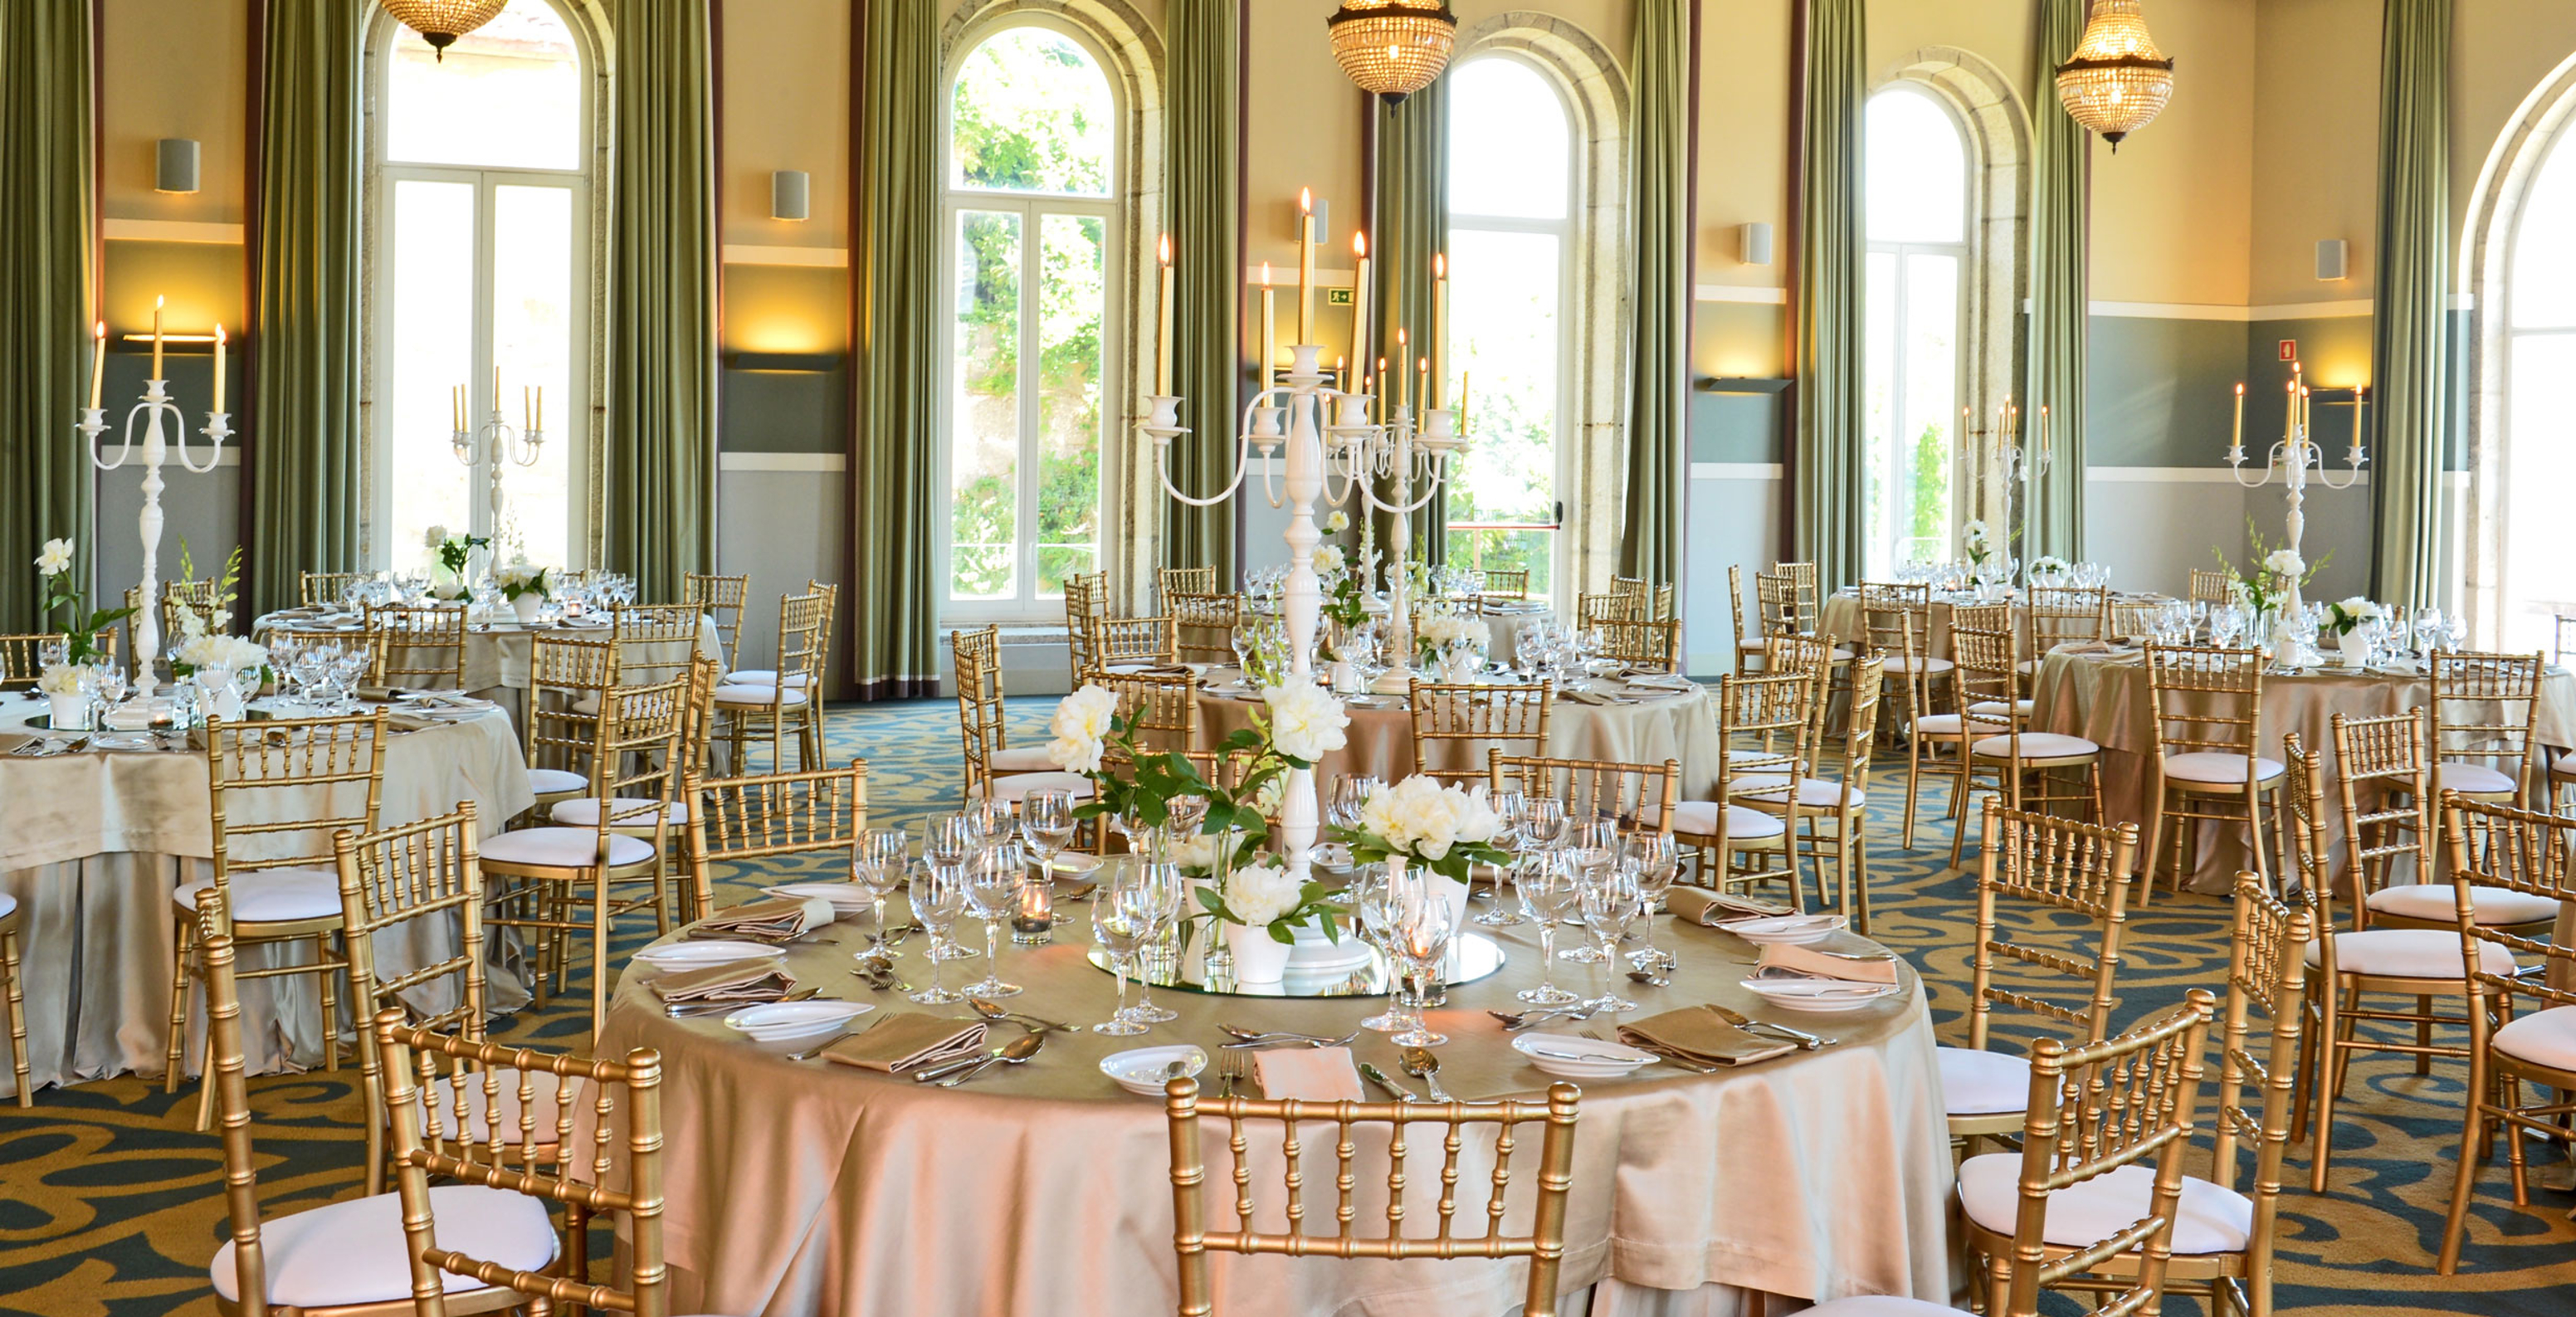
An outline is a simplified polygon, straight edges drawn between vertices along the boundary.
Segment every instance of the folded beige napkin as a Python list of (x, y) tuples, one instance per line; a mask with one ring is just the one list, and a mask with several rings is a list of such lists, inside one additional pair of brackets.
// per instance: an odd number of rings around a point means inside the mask
[(1362, 1101), (1365, 1095), (1348, 1047), (1270, 1049), (1254, 1054), (1256, 1074), (1264, 1095), (1271, 1100), (1299, 1099), (1317, 1101)]
[(650, 987), (667, 1004), (727, 1002), (753, 1003), (777, 1001), (794, 986), (795, 980), (772, 960), (761, 960), (712, 966), (659, 978)]
[(988, 1025), (980, 1020), (965, 1022), (921, 1012), (903, 1012), (886, 1016), (881, 1023), (831, 1044), (822, 1054), (831, 1061), (889, 1074), (904, 1074), (962, 1058), (982, 1049)]
[(1897, 962), (1893, 959), (1850, 959), (1822, 952), (1812, 947), (1786, 944), (1771, 944), (1762, 946), (1757, 964), (1757, 975), (1777, 972), (1796, 976), (1826, 978), (1852, 982), (1892, 985), (1898, 981)]
[(833, 913), (829, 900), (774, 897), (749, 902), (715, 913), (698, 925), (701, 930), (735, 933), (766, 939), (791, 939), (831, 921)]
[(387, 715), (387, 725), (398, 730), (416, 731), (449, 725), (447, 720), (411, 713), (397, 712)]
[(1561, 692), (1564, 698), (1576, 703), (1587, 705), (1606, 705), (1614, 702), (1608, 697), (1582, 688), (1570, 688)]
[(1677, 918), (1709, 926), (1717, 926), (1734, 919), (1770, 917), (1794, 913), (1788, 906), (1687, 886), (1675, 886), (1668, 891), (1666, 905)]
[(1710, 1064), (1742, 1065), (1769, 1059), (1797, 1050), (1796, 1044), (1757, 1036), (1726, 1021), (1705, 1005), (1669, 1011), (1618, 1028), (1618, 1041), (1643, 1049)]

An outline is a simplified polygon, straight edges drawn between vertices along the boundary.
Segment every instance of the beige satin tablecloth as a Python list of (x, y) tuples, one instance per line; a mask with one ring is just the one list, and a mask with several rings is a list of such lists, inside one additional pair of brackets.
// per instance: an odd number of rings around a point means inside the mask
[[(477, 624), (467, 632), (464, 649), (461, 688), (502, 704), (515, 723), (523, 719), (535, 637), (540, 631), (580, 639), (605, 641), (613, 634), (610, 626), (581, 627), (558, 624), (530, 627), (513, 619)], [(354, 634), (360, 629), (348, 614), (319, 615), (300, 609), (267, 614), (254, 621), (254, 640), (277, 627), (346, 630)], [(701, 615), (695, 652), (722, 663), (723, 652), (720, 634), (711, 615)], [(637, 647), (646, 661), (678, 664), (685, 656), (677, 643)]]
[[(2101, 745), (2105, 807), (2109, 820), (2136, 822), (2144, 835), (2154, 822), (2152, 767), (2156, 736), (2146, 670), (2140, 652), (2079, 653), (2062, 646), (2043, 658), (2034, 687), (2033, 729), (2082, 736)], [(2332, 719), (2337, 713), (2356, 718), (2384, 716), (2431, 706), (2430, 678), (2321, 667), (2298, 675), (2264, 675), (2257, 753), (2280, 760), (2286, 734), (2296, 731), (2306, 749), (2324, 756), (2329, 790), (2335, 773)], [(2242, 825), (2226, 828), (2201, 828), (2202, 846), (2193, 858), (2191, 885), (2194, 891), (2223, 895), (2250, 860)], [(2540, 745), (2563, 748), (2576, 744), (2576, 675), (2553, 667), (2544, 676), (2533, 735)]]
[[(1824, 602), (1818, 631), (1841, 642), (1864, 643), (1869, 639), (1866, 615), (1858, 592), (1834, 594)], [(1950, 658), (1954, 607), (1967, 600), (1956, 600), (1935, 596), (1929, 608), (1930, 636), (1918, 638), (1925, 657)], [(2131, 594), (2115, 593), (2112, 597), (2116, 604), (2133, 605), (2160, 602), (2168, 597), (2150, 593)], [(2012, 620), (2017, 637), (2024, 627), (2024, 613), (2016, 591)]]
[[(600, 1049), (658, 1048), (663, 1068), (665, 1227), (674, 1312), (869, 1317), (922, 1314), (1159, 1317), (1177, 1304), (1166, 1124), (1158, 1102), (1122, 1093), (1096, 1067), (1124, 1047), (1221, 1042), (1218, 1023), (1342, 1034), (1378, 1001), (1220, 998), (1161, 988), (1155, 998), (1183, 1016), (1138, 1038), (1053, 1034), (1035, 1060), (948, 1091), (827, 1062), (783, 1059), (806, 1044), (750, 1044), (711, 1018), (673, 1021), (661, 1012), (640, 966), (619, 983)], [(1701, 1077), (1654, 1065), (1630, 1078), (1584, 1085), (1562, 1282), (1626, 1313), (1759, 1313), (1769, 1295), (1811, 1300), (1877, 1292), (1943, 1300), (1950, 1282), (1944, 1217), (1951, 1175), (1929, 1016), (1910, 968), (1905, 998), (1852, 1015), (1773, 1017), (1841, 1038), (1841, 1045)], [(1521, 1263), (1215, 1257), (1217, 1311), (1233, 1316), (1500, 1317), (1519, 1303)], [(1537, 951), (1526, 927), (1495, 931), (1512, 960), (1492, 978), (1452, 987), (1432, 1023), (1452, 1040), (1439, 1050), (1444, 1084), (1463, 1101), (1537, 1096), (1550, 1080), (1513, 1053), (1486, 1008), (1515, 1008), (1514, 991), (1537, 982)], [(1009, 1008), (1086, 1025), (1107, 1015), (1114, 985), (1086, 961), (1083, 931), (1066, 925), (1049, 948), (1005, 948), (999, 973), (1029, 988)], [(1658, 927), (1683, 969), (1664, 990), (1619, 983), (1650, 1012), (1710, 1000), (1769, 1014), (1740, 986), (1752, 949), (1726, 933)], [(888, 1010), (930, 1010), (867, 989), (847, 971), (862, 935), (842, 925), (829, 942), (791, 947), (788, 965), (802, 982)], [(1209, 1126), (1212, 1227), (1232, 1228), (1223, 1125)], [(1439, 1153), (1421, 1144), (1410, 1168), (1409, 1218), (1431, 1220)], [(1491, 1165), (1470, 1151), (1460, 1169), (1461, 1193), (1480, 1211)], [(1382, 1035), (1363, 1032), (1354, 1053), (1401, 1079), (1395, 1049)], [(1360, 1218), (1383, 1221), (1382, 1174), (1361, 1176)], [(1312, 1141), (1306, 1180), (1330, 1194), (1329, 1139)], [(1587, 966), (1562, 964), (1560, 983), (1597, 992)], [(952, 987), (984, 972), (973, 959), (945, 966)], [(923, 983), (928, 967), (913, 953), (897, 964), (904, 979)], [(1514, 1185), (1534, 1172), (1534, 1146), (1515, 1157)], [(1274, 1177), (1257, 1197), (1275, 1211), (1282, 1194)]]
[[(168, 1026), (175, 888), (209, 875), (212, 846), (207, 765), (203, 751), (90, 752), (37, 758), (9, 756), (25, 720), (45, 710), (26, 697), (0, 697), (0, 887), (19, 901), (31, 1079), (36, 1085), (162, 1069)], [(534, 801), (513, 727), (497, 713), (394, 735), (387, 749), (379, 818), (386, 826), (435, 817), (473, 799), (487, 837)], [(252, 1073), (275, 1072), (319, 1056), (320, 1019), (312, 977), (244, 981), (245, 1039)], [(402, 972), (453, 954), (453, 935), (423, 928), (379, 937), (378, 956), (385, 972)], [(256, 813), (355, 814), (363, 798), (339, 803), (259, 798)], [(495, 1009), (512, 1009), (525, 999), (514, 979), (497, 974), (490, 983)], [(247, 847), (254, 856), (279, 854), (277, 838)], [(263, 963), (278, 963), (275, 950), (253, 950)]]

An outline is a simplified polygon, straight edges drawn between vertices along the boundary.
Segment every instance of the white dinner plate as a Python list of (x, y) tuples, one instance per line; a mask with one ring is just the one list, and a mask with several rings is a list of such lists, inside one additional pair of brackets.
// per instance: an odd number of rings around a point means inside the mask
[(1163, 1086), (1168, 1081), (1166, 1072), (1173, 1062), (1182, 1062), (1185, 1067), (1185, 1077), (1196, 1077), (1205, 1069), (1208, 1057), (1202, 1049), (1194, 1045), (1174, 1045), (1120, 1051), (1104, 1058), (1098, 1063), (1101, 1071), (1128, 1092), (1144, 1097), (1159, 1098), (1165, 1096)]
[(1534, 1066), (1549, 1075), (1583, 1080), (1621, 1077), (1656, 1061), (1655, 1055), (1623, 1044), (1569, 1034), (1523, 1033), (1514, 1037), (1511, 1046)]
[(1902, 992), (1901, 986), (1854, 983), (1827, 979), (1770, 978), (1742, 980), (1741, 986), (1763, 998), (1766, 1002), (1783, 1008), (1821, 1014), (1854, 1012), (1897, 996)]
[(872, 912), (874, 899), (866, 886), (853, 882), (802, 882), (768, 887), (763, 890), (770, 895), (799, 899), (820, 899), (830, 903), (835, 915), (852, 915)]
[(1753, 944), (1807, 944), (1823, 940), (1844, 927), (1846, 922), (1841, 915), (1787, 915), (1728, 921), (1722, 925), (1724, 929)]
[(734, 1010), (722, 1019), (725, 1025), (757, 1041), (789, 1041), (822, 1035), (842, 1028), (851, 1020), (876, 1008), (870, 1003), (828, 1000), (760, 1003)]
[(783, 960), (784, 952), (780, 947), (750, 942), (705, 940), (676, 942), (644, 949), (636, 953), (635, 960), (660, 968), (676, 970), (691, 969), (756, 960)]

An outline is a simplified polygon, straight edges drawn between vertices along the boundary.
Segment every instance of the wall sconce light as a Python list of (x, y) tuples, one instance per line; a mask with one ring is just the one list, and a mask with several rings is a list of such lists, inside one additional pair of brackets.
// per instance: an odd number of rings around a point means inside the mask
[(805, 171), (782, 170), (773, 172), (771, 214), (773, 220), (806, 222), (810, 213), (810, 175)]
[(2315, 246), (2315, 278), (2321, 281), (2338, 281), (2347, 278), (2347, 242), (2339, 239), (2318, 241)]
[(1766, 222), (1752, 222), (1739, 225), (1740, 260), (1749, 265), (1770, 265), (1773, 260), (1773, 226)]
[(156, 175), (155, 190), (162, 193), (193, 194), (199, 191), (200, 165), (200, 142), (189, 139), (160, 139), (157, 143)]

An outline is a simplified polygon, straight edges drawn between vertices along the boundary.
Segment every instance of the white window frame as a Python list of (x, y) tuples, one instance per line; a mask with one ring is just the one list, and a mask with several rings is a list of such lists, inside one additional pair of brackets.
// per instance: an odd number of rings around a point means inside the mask
[[(2576, 323), (2525, 326), (2517, 324), (2513, 292), (2531, 214), (2530, 195), (2556, 168), (2576, 172), (2576, 120), (2559, 126), (2542, 148), (2520, 201), (2511, 217), (2501, 289), (2504, 293), (2500, 321), (2503, 351), (2487, 366), (2493, 370), (2502, 405), (2501, 448), (2504, 460), (2503, 487), (2511, 488), (2513, 461), (2524, 441), (2537, 445), (2560, 436), (2548, 433), (2547, 422), (2526, 440), (2515, 385), (2515, 366), (2521, 344), (2528, 339), (2576, 337)], [(2493, 572), (2495, 579), (2494, 646), (2507, 649), (2528, 648), (2511, 633), (2519, 622), (2541, 631), (2540, 647), (2554, 651), (2557, 630), (2542, 619), (2536, 620), (2527, 612), (2529, 604), (2547, 601), (2546, 596), (2520, 594), (2516, 587), (2516, 577), (2535, 568), (2518, 566), (2509, 554), (2499, 552)], [(2509, 495), (2497, 502), (2497, 544), (2510, 546), (2515, 499)]]
[[(937, 550), (938, 612), (944, 621), (1027, 623), (1062, 622), (1062, 595), (1038, 594), (1038, 501), (1042, 464), (1038, 391), (1029, 385), (1039, 354), (1042, 216), (1065, 215), (1099, 218), (1103, 225), (1099, 442), (1096, 572), (1110, 567), (1119, 485), (1115, 455), (1122, 410), (1115, 402), (1125, 388), (1118, 317), (1125, 300), (1121, 254), (1128, 237), (1120, 182), (1126, 167), (1128, 105), (1110, 57), (1080, 30), (1045, 16), (1014, 10), (1006, 19), (958, 43), (958, 55), (945, 72), (940, 94), (941, 270), (937, 486), (944, 503), (953, 488), (955, 365), (953, 342), (958, 281), (958, 217), (962, 211), (1018, 213), (1021, 225), (1018, 426), (1015, 594), (1006, 600), (953, 598), (954, 516), (942, 515)], [(1113, 118), (1106, 195), (1050, 193), (974, 188), (953, 181), (953, 89), (966, 61), (988, 41), (1021, 28), (1039, 28), (1073, 42), (1090, 59), (1109, 96)]]
[[(1898, 82), (1871, 93), (1870, 100), (1889, 95), (1912, 95), (1935, 107), (1957, 136), (1962, 170), (1961, 240), (1950, 242), (1895, 242), (1867, 238), (1867, 214), (1862, 215), (1866, 254), (1891, 254), (1895, 263), (1894, 359), (1890, 364), (1889, 445), (1900, 452), (1906, 439), (1903, 432), (1908, 359), (1909, 257), (1918, 254), (1949, 255), (1957, 262), (1953, 344), (1953, 400), (1971, 397), (1969, 376), (1972, 332), (1970, 282), (1974, 277), (1977, 185), (1974, 140), (1945, 97)], [(1969, 480), (1954, 477), (1947, 537), (1956, 540), (1970, 499)], [(1970, 437), (1954, 423), (1947, 460), (1956, 467)], [(1891, 547), (1864, 545), (1864, 561), (1881, 551), (1896, 553)], [(1891, 500), (1900, 494), (1891, 486)], [(1864, 356), (1864, 379), (1869, 364)], [(1866, 292), (1866, 255), (1863, 273)], [(1891, 463), (1892, 484), (1896, 464)]]

